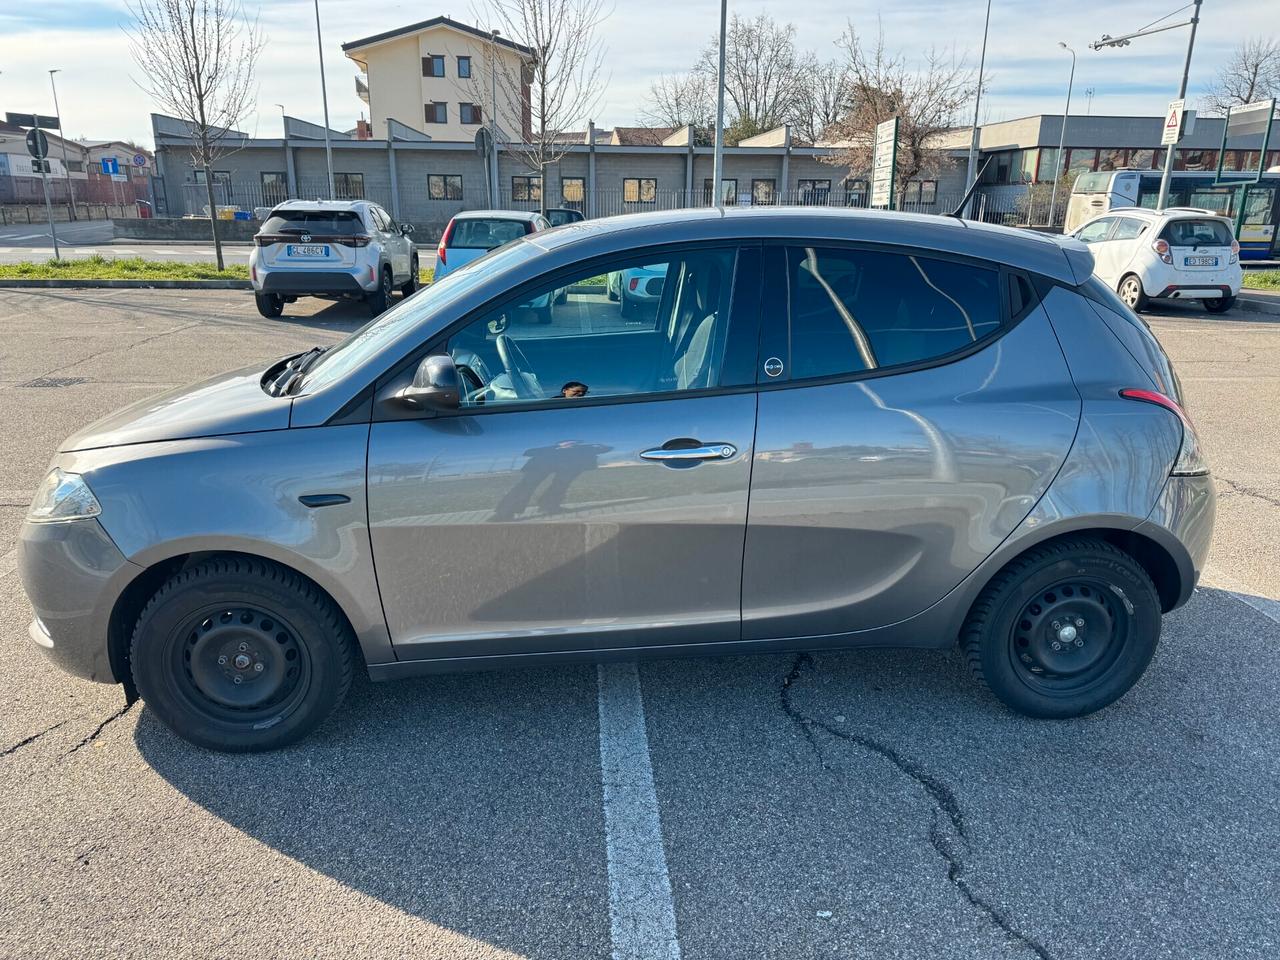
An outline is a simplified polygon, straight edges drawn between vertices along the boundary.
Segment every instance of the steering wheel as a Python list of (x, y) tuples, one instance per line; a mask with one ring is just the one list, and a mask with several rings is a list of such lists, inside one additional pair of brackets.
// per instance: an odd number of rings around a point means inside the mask
[(497, 352), (517, 398), (526, 400), (541, 399), (540, 393), (535, 392), (528, 379), (532, 374), (531, 365), (519, 346), (505, 334), (500, 334), (495, 341)]

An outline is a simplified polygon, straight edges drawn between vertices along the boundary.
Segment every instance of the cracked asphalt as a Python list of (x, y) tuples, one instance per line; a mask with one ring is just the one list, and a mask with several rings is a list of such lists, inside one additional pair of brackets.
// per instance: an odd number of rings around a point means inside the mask
[[(1280, 483), (1280, 324), (1180, 310), (1148, 319), (1176, 362), (1221, 492), (1210, 577), (1187, 606), (1170, 617), (1149, 673), (1119, 705), (1077, 722), (1036, 722), (1010, 714), (978, 691), (955, 654), (881, 651), (648, 662), (639, 667), (647, 741), (682, 958), (1053, 958), (1267, 958), (1280, 955), (1280, 743), (1280, 620)], [(0, 957), (453, 957), (608, 958), (611, 944), (596, 675), (592, 666), (444, 676), (377, 686), (359, 678), (337, 717), (301, 746), (265, 756), (218, 756), (186, 746), (116, 688), (73, 680), (45, 663), (25, 639), (30, 610), (12, 569), (12, 551), (25, 506), (60, 438), (115, 406), (199, 376), (335, 339), (366, 320), (360, 309), (302, 302), (284, 322), (261, 321), (246, 294), (172, 291), (0, 291), (0, 392), (4, 405), (4, 455), (0, 460), (0, 892)], [(44, 376), (80, 380), (62, 388), (22, 386)]]

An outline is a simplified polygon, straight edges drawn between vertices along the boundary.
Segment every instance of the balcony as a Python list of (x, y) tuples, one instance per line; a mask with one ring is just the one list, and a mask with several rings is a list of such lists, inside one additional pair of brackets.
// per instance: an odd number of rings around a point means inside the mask
[(367, 81), (360, 76), (354, 77), (357, 96), (368, 105), (369, 103), (369, 89)]

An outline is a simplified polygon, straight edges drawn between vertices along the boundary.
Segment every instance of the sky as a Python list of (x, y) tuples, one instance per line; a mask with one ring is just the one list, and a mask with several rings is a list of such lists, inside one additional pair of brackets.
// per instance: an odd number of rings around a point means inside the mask
[[(982, 120), (995, 121), (1037, 113), (1060, 113), (1063, 107), (1072, 57), (1057, 42), (1074, 46), (1077, 56), (1072, 113), (1160, 115), (1177, 92), (1187, 41), (1186, 28), (1137, 40), (1128, 47), (1094, 52), (1087, 45), (1104, 33), (1120, 36), (1174, 11), (1181, 0), (1018, 0), (992, 0)], [(58, 95), (68, 135), (93, 139), (129, 139), (150, 147), (152, 102), (134, 81), (139, 75), (123, 28), (131, 21), (126, 0), (41, 0), (37, 3), (4, 3), (0, 15), (0, 111), (54, 113), (48, 70), (57, 68)], [(608, 55), (606, 84), (594, 118), (598, 126), (633, 125), (655, 76), (685, 71), (718, 31), (719, 5), (712, 0), (617, 0), (600, 33)], [(883, 29), (889, 49), (914, 57), (930, 45), (955, 51), (977, 67), (986, 0), (821, 0), (743, 3), (730, 1), (730, 11), (749, 17), (761, 12), (796, 26), (798, 44), (825, 59), (837, 56), (835, 41), (850, 19), (861, 34)], [(289, 115), (319, 123), (322, 118), (313, 0), (248, 0), (246, 10), (257, 11), (269, 44), (259, 64), (257, 110), (241, 128), (260, 136), (280, 136), (282, 103)], [(445, 4), (320, 0), (331, 121), (334, 129), (350, 129), (366, 107), (354, 92), (355, 65), (341, 53), (341, 43), (443, 14), (465, 22), (481, 23), (468, 0), (446, 0)], [(1193, 102), (1244, 35), (1280, 36), (1280, 0), (1206, 0), (1197, 37), (1188, 96)]]

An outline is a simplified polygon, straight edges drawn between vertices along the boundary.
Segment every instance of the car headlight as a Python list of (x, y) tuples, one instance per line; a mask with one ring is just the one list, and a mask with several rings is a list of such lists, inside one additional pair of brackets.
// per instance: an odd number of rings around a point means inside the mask
[(101, 506), (81, 475), (65, 472), (58, 468), (53, 468), (38, 487), (27, 518), (31, 522), (50, 522), (75, 520), (95, 517), (101, 513)]

